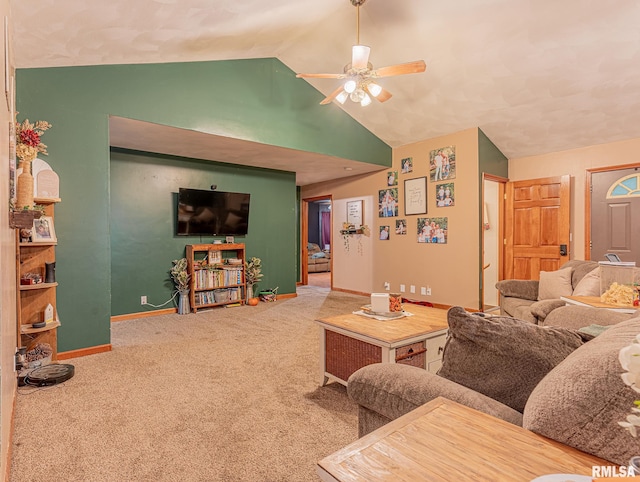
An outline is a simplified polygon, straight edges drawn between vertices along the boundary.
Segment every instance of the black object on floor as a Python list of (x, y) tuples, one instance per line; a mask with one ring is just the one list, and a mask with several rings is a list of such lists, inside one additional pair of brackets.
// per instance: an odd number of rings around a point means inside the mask
[(61, 383), (73, 377), (75, 370), (74, 366), (69, 364), (52, 364), (31, 370), (25, 378), (25, 384), (32, 386), (49, 386)]

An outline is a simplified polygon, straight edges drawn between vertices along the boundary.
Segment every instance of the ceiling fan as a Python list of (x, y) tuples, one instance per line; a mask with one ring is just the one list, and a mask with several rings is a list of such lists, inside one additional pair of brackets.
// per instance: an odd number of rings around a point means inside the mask
[(426, 71), (426, 63), (422, 60), (374, 69), (369, 61), (370, 47), (360, 44), (360, 20), (359, 9), (367, 0), (350, 0), (351, 4), (357, 8), (357, 42), (352, 48), (352, 59), (350, 63), (345, 65), (343, 73), (338, 74), (324, 73), (315, 74), (309, 73), (300, 73), (295, 77), (302, 78), (324, 78), (347, 79), (344, 83), (319, 103), (325, 105), (335, 100), (342, 104), (349, 98), (354, 102), (358, 102), (363, 106), (369, 105), (372, 101), (372, 97), (380, 102), (384, 102), (390, 99), (392, 94), (374, 81), (379, 78), (415, 73), (420, 73)]

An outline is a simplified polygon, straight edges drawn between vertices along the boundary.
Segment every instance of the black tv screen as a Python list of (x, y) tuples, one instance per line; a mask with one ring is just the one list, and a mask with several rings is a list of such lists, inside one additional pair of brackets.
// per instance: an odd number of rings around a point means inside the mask
[(177, 235), (216, 235), (220, 236), (233, 235), (246, 235), (248, 230), (250, 194), (183, 188), (179, 188), (177, 216)]

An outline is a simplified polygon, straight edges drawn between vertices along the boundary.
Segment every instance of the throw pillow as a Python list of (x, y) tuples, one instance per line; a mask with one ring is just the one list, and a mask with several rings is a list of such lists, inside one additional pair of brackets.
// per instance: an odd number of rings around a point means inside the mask
[(578, 283), (573, 291), (573, 296), (600, 296), (600, 269), (601, 268), (597, 267), (585, 275)]
[(537, 433), (619, 465), (627, 465), (631, 457), (640, 454), (640, 438), (633, 438), (618, 422), (624, 421), (631, 413), (638, 395), (632, 388), (625, 385), (621, 377), (624, 371), (619, 361), (619, 351), (633, 342), (640, 329), (640, 316), (609, 327), (606, 331), (575, 351), (549, 373), (534, 389), (524, 410), (523, 427)]
[(311, 255), (311, 258), (323, 258), (325, 257), (325, 253), (323, 252), (319, 252)]
[(503, 316), (483, 317), (469, 313), (460, 307), (452, 307), (448, 313), (449, 330), (443, 354), (442, 366), (437, 374), (501, 402), (522, 413), (531, 392), (543, 377), (573, 351), (584, 343), (583, 339), (577, 331), (551, 327), (544, 327), (518, 319)]
[(557, 299), (563, 296), (571, 296), (573, 292), (571, 281), (572, 268), (565, 268), (555, 271), (548, 272), (544, 271), (540, 271), (538, 298), (538, 300), (553, 299)]

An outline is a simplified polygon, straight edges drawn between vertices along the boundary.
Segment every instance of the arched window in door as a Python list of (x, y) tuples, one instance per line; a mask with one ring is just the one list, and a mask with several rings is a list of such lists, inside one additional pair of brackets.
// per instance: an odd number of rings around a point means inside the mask
[(621, 178), (612, 184), (607, 193), (606, 198), (609, 199), (625, 197), (640, 197), (640, 173), (635, 173)]

